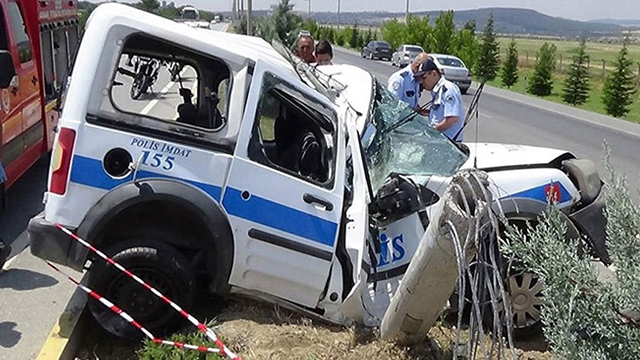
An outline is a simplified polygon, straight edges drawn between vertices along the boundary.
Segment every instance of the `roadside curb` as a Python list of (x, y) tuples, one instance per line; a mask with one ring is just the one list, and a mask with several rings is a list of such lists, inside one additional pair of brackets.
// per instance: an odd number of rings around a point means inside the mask
[(36, 359), (39, 360), (74, 360), (75, 352), (82, 340), (81, 338), (88, 321), (88, 314), (85, 310), (85, 306), (87, 301), (87, 294), (77, 287), (71, 298), (50, 333), (40, 351)]

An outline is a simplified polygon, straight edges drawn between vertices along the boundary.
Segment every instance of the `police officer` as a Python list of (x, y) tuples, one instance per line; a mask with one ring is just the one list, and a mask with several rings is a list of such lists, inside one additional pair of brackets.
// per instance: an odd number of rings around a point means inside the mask
[(416, 77), (416, 73), (420, 64), (428, 58), (428, 54), (422, 53), (415, 57), (413, 62), (406, 67), (398, 71), (391, 75), (388, 81), (388, 90), (398, 97), (401, 100), (409, 104), (410, 107), (419, 112), (424, 113), (420, 110), (419, 101), (421, 93), (421, 83), (420, 76)]
[(432, 101), (432, 105), (429, 112), (429, 119), (432, 126), (443, 133), (451, 139), (458, 142), (463, 141), (462, 130), (465, 120), (465, 116), (460, 91), (458, 86), (447, 80), (441, 74), (433, 59), (429, 58), (421, 63), (418, 68), (415, 75), (421, 77), (421, 83), (425, 89), (431, 91)]

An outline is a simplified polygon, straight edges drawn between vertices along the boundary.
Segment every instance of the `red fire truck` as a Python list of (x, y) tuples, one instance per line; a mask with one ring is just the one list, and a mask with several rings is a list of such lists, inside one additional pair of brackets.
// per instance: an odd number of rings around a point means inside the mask
[(73, 53), (79, 38), (77, 8), (77, 0), (0, 0), (0, 121), (2, 125), (0, 129), (0, 209), (6, 204), (6, 190), (37, 161), (40, 156), (51, 149), (54, 130), (58, 120), (56, 105), (60, 98), (60, 92), (69, 72)]

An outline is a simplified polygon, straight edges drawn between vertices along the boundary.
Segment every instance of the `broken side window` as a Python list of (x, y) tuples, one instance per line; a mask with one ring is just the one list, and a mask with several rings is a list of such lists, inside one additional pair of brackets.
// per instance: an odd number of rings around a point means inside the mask
[[(223, 61), (190, 49), (142, 34), (136, 34), (129, 37), (126, 41), (113, 74), (108, 103), (103, 103), (101, 110), (114, 111), (127, 115), (121, 118), (138, 124), (151, 125), (155, 128), (204, 138), (208, 132), (215, 132), (223, 128), (227, 121), (227, 107), (231, 76), (229, 68)], [(156, 124), (145, 119), (157, 120)]]
[(314, 183), (328, 187), (332, 186), (335, 163), (335, 151), (336, 131), (334, 125), (337, 121), (335, 113), (318, 101), (298, 91), (292, 86), (279, 79), (273, 75), (267, 74), (264, 81), (252, 137), (249, 147), (249, 157), (253, 160)]

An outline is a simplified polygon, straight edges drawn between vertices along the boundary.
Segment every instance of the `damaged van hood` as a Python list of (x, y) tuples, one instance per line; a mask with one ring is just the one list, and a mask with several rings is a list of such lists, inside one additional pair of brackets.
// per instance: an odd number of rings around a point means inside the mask
[(468, 147), (470, 151), (469, 158), (461, 168), (471, 168), (476, 167), (483, 170), (521, 168), (540, 166), (549, 164), (560, 158), (564, 159), (569, 158), (575, 158), (572, 154), (566, 151), (548, 148), (519, 145), (488, 143), (465, 143)]

